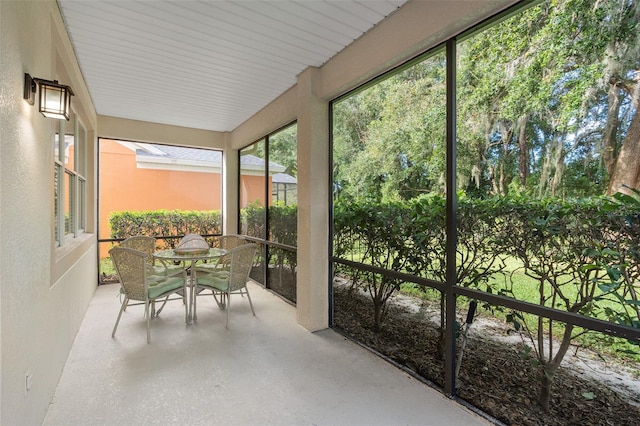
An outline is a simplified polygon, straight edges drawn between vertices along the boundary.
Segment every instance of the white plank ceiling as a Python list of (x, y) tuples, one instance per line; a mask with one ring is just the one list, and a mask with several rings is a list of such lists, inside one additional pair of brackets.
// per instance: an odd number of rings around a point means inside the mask
[(349, 0), (203, 1), (181, 0), (170, 1), (78, 0), (57, 0), (76, 52), (80, 66), (98, 114), (215, 131), (230, 131), (295, 84), (297, 75), (309, 66), (320, 66), (401, 6), (407, 0)]

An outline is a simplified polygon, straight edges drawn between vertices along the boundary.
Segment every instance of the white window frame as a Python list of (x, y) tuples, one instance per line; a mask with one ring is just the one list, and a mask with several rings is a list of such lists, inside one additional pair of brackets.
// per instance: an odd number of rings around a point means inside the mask
[[(58, 154), (54, 160), (54, 193), (55, 239), (57, 248), (63, 246), (68, 239), (78, 237), (86, 231), (86, 213), (87, 209), (86, 202), (86, 131), (74, 113), (72, 117), (69, 121), (60, 120), (58, 124), (56, 141)], [(66, 162), (67, 148), (70, 144), (74, 144), (73, 170), (65, 167)], [(64, 202), (68, 200), (68, 220), (66, 216), (67, 210)], [(67, 135), (65, 129), (73, 129), (72, 134)]]

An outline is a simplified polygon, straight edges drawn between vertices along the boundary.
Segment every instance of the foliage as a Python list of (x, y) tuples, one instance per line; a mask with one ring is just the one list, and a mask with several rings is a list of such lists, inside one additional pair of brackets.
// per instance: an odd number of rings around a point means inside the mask
[[(115, 212), (111, 214), (109, 220), (111, 232), (111, 238), (125, 238), (135, 235), (145, 235), (158, 237), (163, 236), (180, 236), (191, 233), (200, 234), (221, 234), (222, 230), (221, 221), (221, 212), (217, 210), (207, 211), (155, 210), (157, 211), (131, 211)], [(172, 249), (177, 241), (171, 238), (167, 243)]]
[(269, 136), (269, 160), (285, 166), (285, 173), (295, 177), (297, 174), (297, 125), (291, 125)]
[[(268, 240), (295, 247), (297, 244), (297, 206), (278, 203), (269, 207), (269, 234)], [(258, 238), (265, 238), (266, 211), (258, 199), (241, 210), (241, 219), (244, 234)]]
[[(628, 134), (634, 118), (640, 114), (637, 72), (640, 53), (640, 5), (639, 1), (599, 0), (559, 0), (539, 3), (458, 43), (456, 97), (457, 176), (459, 187), (476, 196), (506, 195), (516, 187), (540, 197), (553, 196), (570, 197), (599, 195), (606, 191), (619, 153), (630, 153), (617, 165), (636, 172), (640, 169), (640, 155), (631, 155), (638, 139), (636, 133)], [(425, 193), (443, 193), (445, 168), (445, 58), (442, 50), (436, 50), (385, 79), (335, 103), (333, 111), (334, 175), (335, 195), (345, 199), (369, 198), (382, 201), (406, 200)]]
[[(269, 229), (271, 237), (271, 241), (287, 245), (293, 247), (297, 246), (297, 205), (287, 206), (278, 204), (269, 207)], [(291, 280), (295, 283), (296, 278), (297, 260), (297, 253), (291, 250), (275, 247), (270, 247), (269, 252), (271, 258), (269, 263), (275, 264), (278, 271), (283, 271), (284, 268), (288, 268), (290, 273)], [(295, 289), (290, 289), (290, 298), (295, 301)], [(279, 283), (282, 288), (283, 273), (278, 274)]]
[(334, 105), (334, 155), (336, 159), (345, 158), (347, 162), (335, 161), (334, 166), (334, 183), (336, 191), (343, 198), (355, 199), (368, 197), (381, 201), (407, 200), (436, 189), (444, 192), (443, 179), (445, 171), (444, 155), (445, 129), (445, 104), (444, 53), (440, 51), (412, 67), (372, 87)]
[[(616, 201), (603, 197), (564, 201), (560, 199), (539, 199), (524, 195), (513, 197), (494, 197), (481, 200), (461, 196), (458, 201), (458, 242), (456, 252), (456, 283), (460, 285), (513, 296), (513, 285), (523, 285), (514, 280), (514, 268), (505, 280), (512, 286), (498, 287), (496, 276), (505, 272), (506, 260), (516, 260), (522, 273), (529, 277), (536, 288), (536, 300), (527, 301), (551, 308), (635, 326), (640, 325), (637, 293), (640, 280), (638, 261), (640, 250), (640, 202), (630, 196), (618, 195)], [(336, 256), (393, 271), (401, 271), (446, 283), (445, 201), (441, 196), (431, 195), (404, 202), (384, 203), (365, 201), (346, 203), (336, 202), (334, 214), (334, 252)], [(528, 346), (540, 372), (541, 385), (539, 404), (547, 409), (554, 376), (569, 346), (584, 330), (541, 317), (534, 321), (527, 321), (523, 313), (511, 312), (507, 317), (529, 342)], [(398, 280), (356, 268), (343, 269), (339, 272), (346, 274), (355, 288), (364, 288), (369, 294), (373, 303), (374, 329), (382, 329), (387, 301), (400, 287)], [(441, 296), (441, 345), (444, 326), (444, 300)], [(560, 335), (560, 345), (556, 348), (554, 339)]]
[(297, 205), (291, 205), (277, 204), (269, 207), (269, 222), (270, 240), (276, 242), (294, 247), (297, 246)]
[[(592, 245), (605, 241), (601, 226), (603, 217), (599, 213), (606, 200), (599, 199), (565, 202), (554, 200), (521, 198), (516, 200), (503, 200), (510, 214), (504, 216), (505, 226), (500, 234), (504, 252), (509, 254), (522, 263), (524, 273), (535, 280), (538, 292), (537, 304), (574, 313), (590, 315), (594, 312), (597, 284), (602, 275), (600, 269), (584, 267), (595, 260)], [(540, 370), (541, 384), (539, 403), (543, 408), (548, 409), (553, 378), (572, 340), (576, 337), (573, 324), (564, 325), (540, 316), (532, 328), (527, 321), (519, 321), (523, 316), (514, 312), (511, 318), (515, 326), (525, 333), (531, 344)], [(554, 347), (555, 332), (553, 327), (561, 327), (563, 330), (559, 348)]]
[(259, 199), (252, 202), (240, 212), (242, 233), (249, 236), (259, 238), (264, 238), (264, 225), (266, 220), (264, 207)]
[[(297, 247), (297, 205), (288, 206), (281, 204), (277, 204), (269, 207), (269, 235), (268, 240), (293, 247)], [(243, 232), (247, 235), (263, 239), (265, 232), (265, 210), (258, 200), (240, 211), (243, 225)], [(297, 265), (297, 258), (295, 252), (288, 250), (276, 248), (271, 248), (270, 253), (276, 264), (281, 268), (286, 264), (290, 269), (294, 276)]]
[[(442, 282), (446, 281), (445, 200), (440, 195), (422, 196), (407, 202), (378, 203), (369, 201), (346, 203), (337, 202), (334, 208), (334, 252), (336, 257), (344, 257), (387, 270), (400, 271)], [(504, 265), (500, 260), (500, 253), (496, 248), (496, 240), (492, 231), (495, 220), (493, 199), (484, 201), (462, 198), (459, 204), (458, 238), (456, 270), (457, 281), (460, 285), (478, 287), (482, 285), (488, 286), (488, 278), (503, 269)], [(370, 294), (374, 309), (374, 329), (381, 329), (387, 301), (400, 287), (400, 280), (380, 274), (355, 269), (348, 272), (353, 286), (363, 288)], [(440, 347), (444, 345), (444, 298), (441, 297), (441, 320)]]
[[(400, 203), (379, 203), (361, 202), (340, 204), (335, 206), (334, 215), (334, 232), (336, 236), (335, 251), (337, 256), (349, 253), (357, 253), (360, 261), (375, 267), (390, 270), (404, 270), (409, 259), (411, 247), (406, 240), (413, 226), (409, 209)], [(373, 328), (380, 331), (385, 316), (387, 303), (392, 294), (400, 288), (400, 280), (386, 275), (354, 268), (351, 275), (352, 286), (359, 288), (364, 288), (369, 294), (373, 303), (374, 311)]]
[[(640, 190), (631, 190), (632, 195), (617, 193), (614, 197), (615, 208), (619, 213), (607, 215), (607, 227), (610, 237), (607, 246), (597, 248), (597, 262), (589, 267), (605, 270), (606, 274), (605, 279), (598, 283), (601, 293), (597, 301), (605, 300), (613, 302), (612, 306), (603, 307), (603, 315), (610, 321), (640, 329), (640, 300), (639, 296), (640, 268)], [(639, 342), (633, 342), (636, 346)]]

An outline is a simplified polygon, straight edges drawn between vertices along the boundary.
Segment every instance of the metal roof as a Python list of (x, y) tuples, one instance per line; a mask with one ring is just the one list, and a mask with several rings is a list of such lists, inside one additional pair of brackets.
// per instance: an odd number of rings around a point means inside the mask
[(276, 173), (272, 175), (272, 183), (289, 184), (297, 184), (297, 179), (294, 177), (288, 174), (282, 173)]
[[(158, 144), (144, 143), (136, 143), (121, 141), (117, 141), (121, 144), (135, 151), (136, 156), (140, 159), (144, 158), (146, 163), (154, 159), (161, 160), (164, 164), (168, 160), (185, 163), (186, 162), (193, 164), (201, 163), (205, 167), (214, 167), (221, 168), (222, 164), (222, 151), (209, 149), (192, 148)], [(263, 171), (266, 166), (265, 160), (256, 156), (247, 154), (240, 156), (240, 165), (242, 170), (254, 169)], [(277, 163), (269, 161), (269, 174), (285, 171), (285, 167)]]

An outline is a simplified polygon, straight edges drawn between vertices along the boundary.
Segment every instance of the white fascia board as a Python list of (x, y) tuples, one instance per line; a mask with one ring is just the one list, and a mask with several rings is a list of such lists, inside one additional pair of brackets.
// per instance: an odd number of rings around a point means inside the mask
[(137, 156), (136, 161), (137, 167), (141, 169), (169, 170), (174, 171), (199, 172), (202, 173), (216, 173), (220, 174), (222, 170), (220, 162), (210, 162), (190, 160), (180, 160), (173, 158), (169, 158), (147, 157)]
[[(209, 162), (193, 160), (189, 160), (161, 157), (156, 157), (136, 156), (136, 163), (138, 168), (143, 169), (168, 170), (207, 173), (222, 173), (222, 168), (219, 162)], [(245, 175), (260, 176), (264, 176), (264, 167), (255, 165), (245, 165), (241, 167), (241, 173)], [(278, 165), (271, 169), (269, 175), (282, 172), (286, 169), (282, 166)]]
[[(241, 165), (241, 173), (247, 175), (264, 175), (265, 169), (263, 165), (248, 165), (244, 164), (246, 165)], [(283, 166), (279, 165), (274, 165), (272, 162), (269, 172), (270, 176), (277, 173), (282, 173), (287, 169)]]

